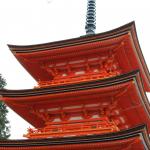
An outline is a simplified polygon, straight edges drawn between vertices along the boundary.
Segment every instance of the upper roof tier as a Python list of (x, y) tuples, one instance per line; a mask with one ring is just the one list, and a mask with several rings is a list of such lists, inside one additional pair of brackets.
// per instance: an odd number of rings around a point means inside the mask
[(107, 32), (99, 34), (88, 36), (84, 36), (77, 38), (44, 44), (24, 46), (8, 45), (10, 49), (18, 60), (24, 67), (38, 82), (40, 86), (65, 84), (81, 82), (92, 80), (107, 78), (121, 74), (123, 74), (134, 70), (139, 69), (143, 80), (144, 84), (145, 91), (150, 91), (150, 75), (140, 48), (137, 36), (134, 21), (128, 24), (114, 30)]

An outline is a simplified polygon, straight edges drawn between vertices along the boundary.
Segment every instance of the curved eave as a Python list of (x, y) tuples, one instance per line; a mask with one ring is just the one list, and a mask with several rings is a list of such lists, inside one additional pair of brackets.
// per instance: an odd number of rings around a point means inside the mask
[(3, 95), (1, 96), (11, 98), (24, 97), (36, 96), (43, 95), (53, 94), (62, 93), (76, 91), (86, 90), (96, 88), (101, 88), (110, 86), (114, 85), (119, 84), (130, 81), (134, 81), (136, 78), (140, 78), (139, 75), (139, 71), (137, 70), (126, 74), (125, 74), (114, 77), (101, 80), (92, 81), (88, 82), (84, 82), (80, 83), (66, 85), (54, 86), (52, 86), (44, 88), (39, 88), (23, 90), (13, 90), (1, 89), (0, 91), (0, 95)]
[[(114, 133), (99, 135), (94, 135), (78, 137), (61, 138), (53, 139), (44, 139), (26, 140), (10, 140), (0, 141), (0, 149), (6, 148), (4, 149), (11, 148), (16, 148), (16, 150), (21, 149), (19, 148), (29, 149), (27, 148), (33, 149), (38, 147), (39, 149), (45, 147), (45, 149), (61, 148), (65, 146), (65, 149), (69, 149), (70, 146), (74, 146), (78, 144), (82, 145), (83, 146), (85, 145), (86, 149), (89, 144), (99, 145), (99, 149), (100, 147), (103, 148), (110, 149), (110, 143), (112, 143), (111, 148), (113, 148), (112, 146), (118, 147), (122, 142), (127, 140), (129, 141), (133, 139), (137, 139), (139, 141), (138, 144), (142, 145), (142, 149), (139, 146), (140, 150), (144, 149), (148, 150), (149, 148), (150, 150), (150, 144), (149, 137), (147, 131), (147, 129), (145, 125), (141, 125), (130, 129)], [(129, 145), (124, 145), (127, 146)]]
[(17, 53), (29, 53), (41, 51), (49, 50), (53, 49), (52, 50), (64, 47), (79, 45), (84, 44), (90, 43), (98, 41), (106, 40), (114, 37), (119, 36), (128, 32), (133, 33), (134, 30), (136, 33), (135, 26), (135, 22), (131, 22), (127, 24), (116, 29), (102, 33), (86, 36), (82, 36), (77, 38), (70, 39), (59, 41), (47, 43), (42, 44), (30, 45), (14, 45), (8, 44), (8, 46), (12, 52)]

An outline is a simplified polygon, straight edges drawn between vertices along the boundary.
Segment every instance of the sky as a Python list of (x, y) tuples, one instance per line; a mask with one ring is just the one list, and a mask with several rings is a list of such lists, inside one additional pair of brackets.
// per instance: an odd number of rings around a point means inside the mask
[[(84, 30), (85, 22), (87, 0), (0, 0), (0, 72), (7, 81), (7, 89), (29, 89), (33, 88), (36, 84), (35, 80), (28, 73), (15, 58), (10, 51), (7, 46), (7, 44), (22, 45), (26, 45), (37, 44), (61, 40), (77, 37), (85, 34), (85, 28)], [(140, 43), (144, 57), (149, 69), (150, 69), (150, 4), (149, 0), (127, 0), (123, 1), (119, 0), (96, 0), (97, 17), (96, 26), (97, 26), (96, 33), (105, 32), (123, 25), (130, 22), (134, 20), (136, 23), (137, 32)], [(9, 109), (8, 119), (10, 120), (11, 130), (11, 139), (19, 139), (23, 138), (22, 136), (31, 125), (29, 124), (11, 110)], [(150, 100), (150, 94), (147, 94), (149, 98)]]

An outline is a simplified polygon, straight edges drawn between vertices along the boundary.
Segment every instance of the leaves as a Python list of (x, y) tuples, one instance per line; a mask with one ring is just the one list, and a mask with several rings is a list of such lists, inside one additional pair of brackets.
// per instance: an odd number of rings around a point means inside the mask
[[(7, 114), (8, 112), (7, 107), (1, 100), (0, 103), (0, 138), (1, 140), (6, 139), (8, 139), (10, 135), (10, 131), (9, 128), (10, 130), (9, 121), (7, 119)], [(0, 89), (4, 88), (6, 86), (6, 82), (4, 78), (3, 78), (1, 74), (0, 75)]]
[(4, 78), (3, 79), (1, 73), (0, 75), (0, 89), (4, 88), (6, 86), (6, 82)]

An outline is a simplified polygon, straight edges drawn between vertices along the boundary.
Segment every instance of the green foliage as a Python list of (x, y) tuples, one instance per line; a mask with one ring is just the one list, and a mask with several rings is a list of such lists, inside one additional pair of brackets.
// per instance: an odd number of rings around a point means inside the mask
[[(6, 106), (1, 100), (0, 103), (0, 138), (1, 140), (6, 139), (8, 139), (10, 135), (9, 125), (9, 121), (7, 119), (7, 115), (8, 111)], [(3, 79), (1, 73), (0, 75), (0, 89), (4, 88), (6, 86), (6, 82), (4, 78)]]
[(0, 89), (4, 88), (6, 86), (6, 82), (4, 78), (3, 79), (1, 73), (0, 75)]

